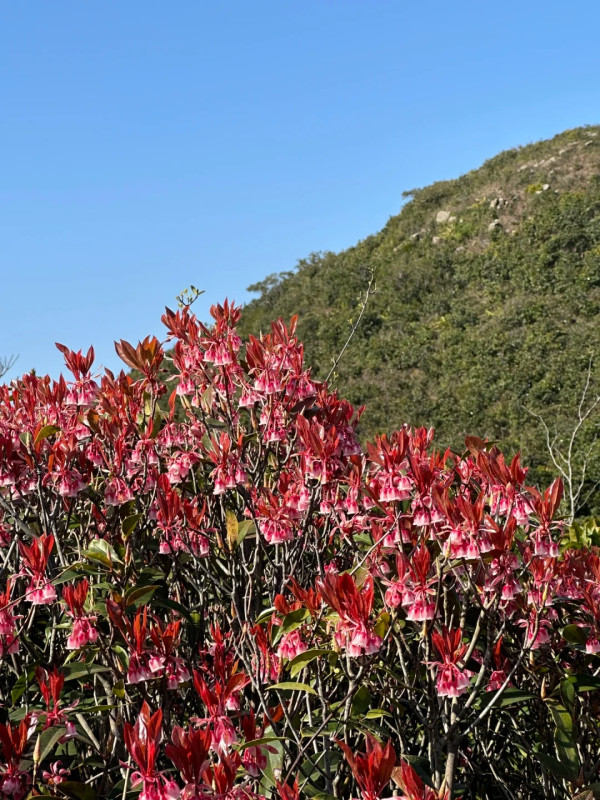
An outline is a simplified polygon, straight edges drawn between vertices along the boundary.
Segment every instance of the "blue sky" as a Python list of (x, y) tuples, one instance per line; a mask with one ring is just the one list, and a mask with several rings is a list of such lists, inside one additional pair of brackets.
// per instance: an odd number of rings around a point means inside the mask
[(20, 355), (11, 377), (32, 368), (56, 375), (63, 364), (55, 340), (77, 349), (94, 344), (99, 364), (118, 368), (112, 340), (124, 338), (134, 342), (152, 332), (163, 337), (160, 315), (190, 283), (207, 290), (196, 306), (204, 319), (209, 305), (226, 297), (247, 301), (246, 287), (273, 272), (288, 269), (312, 251), (343, 249), (382, 227), (401, 207), (403, 191), (464, 173), (501, 150), (551, 136), (566, 128), (600, 122), (600, 4), (595, 0), (496, 3), (425, 0), (177, 0), (62, 0), (55, 2), (0, 0), (0, 356)]

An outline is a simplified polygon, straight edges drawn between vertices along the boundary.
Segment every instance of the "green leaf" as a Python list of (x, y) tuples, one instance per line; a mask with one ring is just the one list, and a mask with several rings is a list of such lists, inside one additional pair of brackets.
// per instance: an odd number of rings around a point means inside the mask
[(383, 639), (389, 627), (390, 623), (391, 617), (389, 613), (384, 611), (380, 614), (378, 619), (374, 627), (374, 631), (376, 635)]
[(153, 599), (153, 605), (161, 607), (166, 607), (178, 612), (182, 616), (193, 625), (193, 619), (189, 610), (179, 603), (161, 595), (159, 595)]
[(138, 513), (139, 514), (134, 514), (124, 519), (122, 523), (122, 531), (125, 538), (126, 538), (133, 532), (137, 525), (140, 519), (142, 519), (143, 515)]
[(32, 686), (32, 682), (35, 682), (35, 668), (33, 668), (26, 673), (23, 673), (16, 681), (11, 691), (11, 696), (12, 704), (15, 705), (25, 692), (28, 686)]
[(571, 624), (564, 627), (562, 631), (562, 636), (567, 642), (575, 644), (585, 645), (587, 638), (586, 631), (577, 625)]
[(56, 586), (63, 584), (70, 581), (74, 581), (80, 578), (82, 573), (81, 569), (78, 566), (76, 569), (75, 565), (71, 565), (71, 567), (51, 581), (51, 585)]
[(50, 727), (39, 734), (40, 746), (39, 752), (40, 752), (39, 761), (43, 762), (45, 758), (49, 756), (58, 742), (59, 739), (66, 734), (66, 726)]
[(549, 709), (556, 726), (559, 730), (571, 733), (573, 729), (573, 722), (570, 714), (565, 707), (553, 702), (552, 703), (548, 703)]
[(89, 549), (83, 552), (83, 555), (90, 560), (97, 561), (110, 568), (113, 563), (123, 563), (114, 548), (105, 539), (93, 539), (90, 544)]
[(163, 422), (163, 415), (159, 408), (157, 408), (153, 419), (153, 427), (150, 436), (151, 439), (155, 439), (158, 435), (161, 430)]
[(570, 781), (577, 777), (577, 774), (573, 775), (573, 771), (569, 766), (546, 754), (539, 753), (535, 755), (544, 766), (552, 773), (568, 781)]
[(310, 686), (304, 683), (291, 681), (277, 683), (267, 687), (268, 690), (289, 691), (302, 691), (313, 695), (317, 695), (317, 692)]
[(230, 551), (234, 550), (238, 543), (239, 524), (235, 513), (230, 510), (226, 510), (226, 531), (228, 547)]
[[(517, 688), (511, 687), (507, 687), (494, 704), (496, 708), (504, 708), (515, 704), (522, 703), (532, 700), (534, 696)], [(497, 692), (492, 692), (486, 693), (480, 698), (479, 705), (483, 705), (487, 706), (490, 701), (495, 700), (499, 693), (499, 689)]]
[(127, 670), (129, 662), (129, 655), (127, 650), (122, 646), (118, 644), (112, 644), (111, 649), (116, 655), (124, 669)]
[(391, 716), (391, 714), (382, 709), (371, 709), (363, 716), (367, 719), (376, 719), (381, 718), (385, 716)]
[(67, 795), (75, 800), (97, 800), (97, 794), (91, 786), (80, 782), (72, 781), (65, 781), (60, 784), (60, 790)]
[(271, 619), (272, 615), (276, 612), (276, 607), (272, 606), (263, 611), (256, 620), (257, 625), (262, 623)]
[(266, 736), (261, 738), (245, 742), (237, 747), (238, 751), (242, 751), (250, 747), (257, 747), (262, 745), (266, 745), (272, 742), (281, 741), (286, 741), (285, 737), (270, 736)]
[(159, 588), (155, 583), (154, 585), (140, 586), (135, 587), (128, 590), (125, 595), (125, 602), (126, 606), (134, 605), (138, 606), (142, 606), (149, 602), (155, 591)]
[(560, 687), (560, 692), (561, 698), (566, 708), (571, 712), (572, 712), (574, 706), (576, 694), (574, 683), (570, 679), (561, 680)]
[(285, 616), (282, 625), (277, 628), (273, 641), (274, 645), (286, 634), (300, 627), (304, 621), (309, 617), (309, 613), (307, 609), (303, 608), (299, 608), (291, 612)]
[(575, 780), (579, 773), (579, 760), (575, 742), (573, 736), (573, 730), (574, 728), (572, 716), (566, 708), (553, 700), (549, 700), (547, 704), (554, 721), (556, 727), (554, 737), (557, 751), (558, 759), (563, 768), (569, 772), (570, 780)]
[(350, 572), (355, 582), (356, 586), (360, 589), (369, 575), (370, 575), (370, 570), (363, 566), (361, 566), (356, 569)]
[(361, 716), (365, 714), (369, 708), (371, 701), (371, 694), (365, 686), (361, 686), (355, 694), (352, 700), (352, 714)]
[(289, 662), (290, 672), (290, 676), (293, 678), (308, 664), (320, 656), (329, 654), (331, 651), (324, 649), (314, 648), (299, 654)]
[(38, 444), (38, 443), (55, 434), (59, 432), (61, 429), (54, 425), (50, 424), (41, 428), (35, 437), (34, 444)]
[(109, 667), (95, 664), (87, 664), (80, 662), (76, 662), (78, 663), (65, 665), (61, 670), (65, 675), (65, 681), (73, 680), (77, 680), (81, 678), (85, 678), (97, 673), (106, 672), (110, 671)]
[(373, 544), (372, 535), (365, 533), (361, 533), (353, 536), (353, 541), (360, 545), (364, 545), (365, 548), (370, 548)]
[(247, 535), (256, 534), (256, 528), (253, 520), (245, 520), (238, 523), (238, 534), (237, 539), (239, 543), (245, 539)]
[(119, 699), (124, 699), (126, 695), (124, 680), (119, 680), (114, 684), (113, 688), (113, 692), (115, 696)]
[(280, 628), (282, 634), (286, 634), (294, 630), (300, 626), (304, 620), (308, 618), (309, 614), (308, 610), (304, 608), (299, 608), (286, 615)]
[(600, 678), (592, 675), (581, 675), (577, 675), (571, 676), (569, 680), (572, 681), (577, 692), (597, 691), (600, 690)]
[(277, 752), (272, 754), (268, 749), (265, 754), (267, 758), (267, 764), (263, 772), (260, 784), (262, 793), (271, 795), (270, 787), (275, 786), (276, 782), (274, 771), (278, 772), (282, 769), (283, 749), (283, 745), (281, 741), (273, 742), (272, 746)]

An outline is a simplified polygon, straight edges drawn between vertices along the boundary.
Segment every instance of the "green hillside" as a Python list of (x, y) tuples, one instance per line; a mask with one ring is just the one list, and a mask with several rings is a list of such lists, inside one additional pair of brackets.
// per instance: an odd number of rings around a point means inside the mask
[[(558, 444), (567, 448), (566, 434), (573, 429), (590, 359), (594, 359), (589, 398), (600, 383), (600, 126), (566, 131), (551, 140), (504, 152), (462, 177), (404, 193), (408, 200), (399, 214), (390, 218), (383, 230), (343, 252), (314, 254), (299, 262), (295, 269), (251, 287), (261, 295), (245, 307), (242, 322), (244, 333), (265, 330), (273, 317), (300, 314), (299, 332), (306, 345), (307, 360), (318, 376), (325, 377), (358, 315), (371, 270), (376, 272), (376, 291), (335, 374), (336, 385), (353, 403), (367, 405), (361, 429), (366, 438), (405, 423), (435, 426), (439, 443), (460, 448), (467, 433), (499, 440), (507, 450), (520, 450), (536, 481), (547, 482), (556, 471), (549, 459), (543, 429), (526, 409), (542, 414)], [(593, 491), (593, 483), (600, 478), (600, 450), (592, 443), (600, 420), (600, 409), (587, 420), (576, 442), (576, 463), (592, 446), (585, 490), (592, 495), (579, 512), (600, 514), (600, 493)]]

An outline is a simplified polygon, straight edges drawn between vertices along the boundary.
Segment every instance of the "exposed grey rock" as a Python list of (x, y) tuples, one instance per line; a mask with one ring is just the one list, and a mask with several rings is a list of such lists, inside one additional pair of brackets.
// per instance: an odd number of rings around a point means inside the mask
[(436, 245), (440, 243), (441, 241), (441, 237), (437, 236), (433, 236), (432, 239), (432, 244)]
[(502, 224), (499, 220), (495, 220), (489, 224), (488, 227), (488, 231), (492, 231), (498, 228), (502, 228)]
[(451, 215), (449, 211), (441, 210), (437, 213), (436, 218), (436, 223), (441, 224), (446, 223), (449, 219)]

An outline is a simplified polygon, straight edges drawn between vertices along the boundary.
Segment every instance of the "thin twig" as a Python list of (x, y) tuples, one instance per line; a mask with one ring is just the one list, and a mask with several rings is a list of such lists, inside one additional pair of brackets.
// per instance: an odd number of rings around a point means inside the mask
[(375, 293), (376, 289), (375, 285), (375, 270), (370, 267), (370, 276), (364, 297), (361, 301), (361, 305), (359, 314), (351, 329), (350, 333), (340, 352), (334, 360), (333, 364), (325, 380), (327, 382), (329, 381), (356, 332), (367, 307), (368, 301), (370, 296)]

